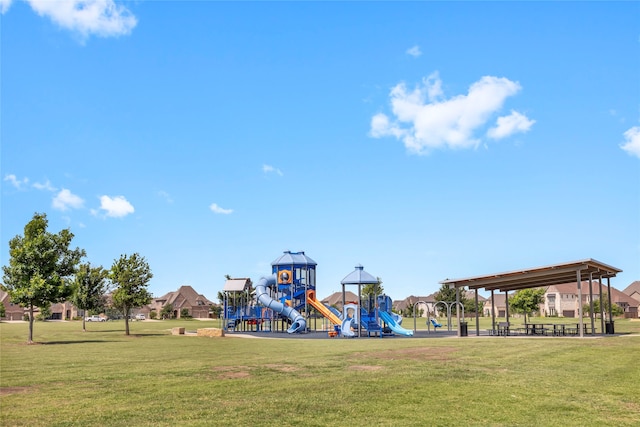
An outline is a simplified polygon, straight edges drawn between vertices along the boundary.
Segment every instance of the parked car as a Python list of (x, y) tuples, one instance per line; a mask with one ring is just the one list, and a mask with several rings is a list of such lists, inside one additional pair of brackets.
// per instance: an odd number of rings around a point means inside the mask
[(137, 320), (146, 320), (146, 316), (144, 314), (140, 313), (135, 316), (136, 321)]
[(107, 319), (97, 315), (93, 315), (85, 318), (85, 321), (92, 322), (102, 322), (107, 321), (105, 320)]

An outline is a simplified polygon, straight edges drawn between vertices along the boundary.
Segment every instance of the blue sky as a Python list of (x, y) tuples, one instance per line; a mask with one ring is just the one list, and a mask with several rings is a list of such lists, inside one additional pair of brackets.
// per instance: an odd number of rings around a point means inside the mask
[(136, 252), (147, 258), (154, 274), (149, 290), (157, 297), (186, 283), (213, 300), (226, 275), (257, 279), (270, 273), (270, 263), (286, 250), (303, 251), (317, 262), (318, 296), (323, 297), (340, 289), (340, 281), (359, 264), (381, 280), (391, 298), (432, 294), (443, 280), (593, 258), (624, 270), (611, 284), (621, 290), (640, 277), (640, 4), (636, 2), (461, 2), (151, 2), (1, 0), (1, 263), (8, 263), (8, 243), (38, 211), (48, 214), (51, 232), (69, 227), (91, 263), (109, 268), (120, 255)]

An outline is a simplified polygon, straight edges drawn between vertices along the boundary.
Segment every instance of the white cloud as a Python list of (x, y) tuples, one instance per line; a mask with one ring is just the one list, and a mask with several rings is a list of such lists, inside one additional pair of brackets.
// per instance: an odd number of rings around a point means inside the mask
[(496, 126), (488, 130), (487, 136), (494, 139), (501, 139), (518, 132), (527, 132), (535, 122), (535, 120), (531, 120), (521, 113), (512, 110), (510, 115), (497, 118)]
[(10, 7), (12, 0), (0, 0), (0, 13), (4, 14)]
[(619, 147), (629, 154), (636, 157), (640, 158), (640, 126), (635, 126), (626, 131), (624, 135), (626, 142)]
[(477, 147), (481, 141), (474, 135), (478, 130), (486, 125), (490, 118), (501, 109), (506, 99), (520, 91), (520, 84), (503, 77), (485, 76), (470, 86), (467, 95), (458, 95), (445, 100), (443, 96), (441, 80), (436, 72), (426, 78), (412, 90), (408, 90), (405, 83), (400, 83), (391, 89), (390, 98), (393, 115), (393, 121), (383, 112), (372, 116), (370, 135), (376, 138), (387, 136), (393, 136), (401, 140), (409, 151), (418, 154), (425, 154), (435, 148), (451, 148), (455, 149)]
[(6, 174), (3, 180), (6, 181), (10, 182), (14, 187), (18, 189), (22, 189), (23, 187), (24, 186), (28, 184), (29, 180), (28, 178), (19, 179), (13, 174)]
[(283, 172), (281, 170), (270, 165), (264, 164), (262, 168), (263, 172), (266, 173), (275, 173), (279, 175), (279, 176), (283, 176)]
[(219, 206), (215, 203), (212, 203), (209, 208), (215, 213), (218, 214), (229, 214), (233, 213), (233, 210), (231, 209), (226, 209)]
[(126, 7), (116, 4), (114, 0), (26, 0), (37, 14), (48, 18), (61, 27), (78, 33), (84, 37), (94, 34), (102, 37), (117, 36), (130, 34), (137, 23), (137, 19)]
[(57, 190), (51, 183), (48, 179), (46, 182), (42, 183), (36, 182), (32, 184), (33, 187), (39, 190), (45, 190), (53, 192)]
[(133, 206), (128, 202), (124, 196), (118, 196), (112, 197), (105, 195), (100, 197), (101, 204), (100, 209), (106, 211), (106, 217), (123, 217), (129, 214), (133, 214), (135, 210)]
[(81, 208), (84, 204), (84, 200), (78, 196), (73, 194), (70, 190), (63, 188), (53, 199), (52, 204), (53, 208), (59, 210), (64, 211), (68, 210), (72, 208), (76, 209)]
[(406, 53), (414, 57), (418, 57), (422, 55), (422, 53), (420, 47), (417, 45), (415, 45), (407, 50)]

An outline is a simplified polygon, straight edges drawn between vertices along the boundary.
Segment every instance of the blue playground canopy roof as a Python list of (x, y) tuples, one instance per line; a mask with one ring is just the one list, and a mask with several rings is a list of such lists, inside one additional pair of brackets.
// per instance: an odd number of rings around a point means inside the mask
[(340, 283), (344, 285), (353, 284), (375, 284), (379, 282), (378, 279), (365, 271), (364, 272), (363, 266), (359, 264), (355, 268), (355, 270), (344, 278)]
[(316, 266), (317, 264), (314, 260), (305, 255), (304, 251), (298, 252), (285, 251), (280, 257), (271, 263), (272, 266), (289, 266), (293, 265), (306, 266)]

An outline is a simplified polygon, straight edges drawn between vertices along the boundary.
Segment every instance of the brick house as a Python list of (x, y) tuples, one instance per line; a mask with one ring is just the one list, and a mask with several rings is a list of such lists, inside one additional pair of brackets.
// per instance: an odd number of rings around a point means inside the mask
[[(640, 303), (640, 281), (635, 281), (632, 283), (626, 288), (622, 291), (625, 294), (629, 296)], [(640, 310), (638, 310), (638, 317), (640, 317)]]
[(5, 316), (1, 319), (4, 320), (12, 321), (19, 320), (23, 320), (26, 312), (24, 308), (19, 305), (12, 302), (10, 297), (8, 293), (0, 289), (0, 302), (4, 305), (5, 309)]
[(432, 317), (435, 312), (438, 316), (437, 308), (433, 308), (436, 301), (434, 297), (436, 293), (433, 293), (427, 296), (416, 296), (412, 295), (402, 300), (397, 300), (393, 301), (393, 308), (395, 312), (404, 314), (410, 312), (413, 316), (414, 305), (417, 316), (425, 318), (431, 313)]
[(209, 318), (211, 309), (214, 303), (201, 294), (198, 294), (191, 286), (185, 285), (180, 287), (177, 291), (171, 292), (157, 298), (153, 298), (152, 303), (138, 311), (147, 315), (153, 310), (159, 315), (163, 308), (168, 304), (172, 305), (174, 318), (180, 318), (184, 309), (186, 309), (191, 317), (196, 318)]
[[(589, 281), (581, 281), (582, 300), (579, 301), (577, 282), (554, 285), (547, 287), (544, 297), (545, 301), (540, 307), (540, 314), (544, 316), (578, 317), (578, 310), (580, 305), (590, 304)], [(625, 317), (632, 318), (638, 318), (638, 309), (640, 302), (611, 286), (611, 302), (622, 308)], [(600, 298), (600, 283), (597, 281), (592, 281), (592, 292), (594, 302)], [(602, 286), (603, 293), (607, 292), (607, 287), (604, 283)]]
[[(539, 315), (544, 316), (573, 317), (578, 317), (578, 310), (581, 305), (589, 304), (590, 300), (589, 287), (589, 281), (581, 281), (582, 299), (579, 303), (579, 298), (577, 282), (552, 285), (545, 288), (544, 301), (540, 306), (540, 310)], [(640, 305), (640, 301), (635, 300), (630, 296), (612, 287), (611, 288), (611, 302), (619, 306), (623, 309), (625, 317), (638, 317), (638, 308)], [(497, 291), (494, 295), (494, 304), (496, 312), (496, 317), (506, 317), (506, 311), (505, 294)], [(600, 285), (598, 281), (592, 281), (592, 291), (594, 302), (599, 298)], [(491, 316), (491, 300), (489, 297), (484, 304), (484, 310), (485, 316)], [(603, 293), (607, 291), (607, 286), (603, 284)], [(583, 314), (588, 316), (588, 311)], [(514, 294), (510, 293), (509, 298)], [(513, 315), (512, 310), (509, 315)]]

